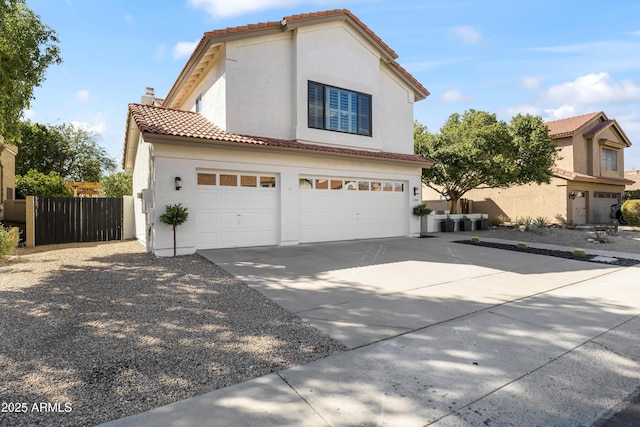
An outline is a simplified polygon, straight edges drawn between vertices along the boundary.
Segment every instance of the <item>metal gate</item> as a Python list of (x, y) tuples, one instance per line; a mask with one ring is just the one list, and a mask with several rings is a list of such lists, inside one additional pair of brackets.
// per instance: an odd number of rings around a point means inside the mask
[(64, 198), (34, 197), (35, 234), (35, 246), (39, 245), (80, 242), (91, 242), (115, 240), (122, 240), (123, 210), (123, 198)]

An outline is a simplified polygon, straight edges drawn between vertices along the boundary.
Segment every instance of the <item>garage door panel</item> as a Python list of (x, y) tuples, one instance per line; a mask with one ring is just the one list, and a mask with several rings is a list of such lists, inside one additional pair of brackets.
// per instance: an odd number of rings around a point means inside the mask
[[(300, 188), (300, 242), (313, 242), (399, 236), (408, 235), (408, 217), (409, 219), (407, 191), (395, 192), (352, 190), (342, 189), (338, 190), (314, 188), (308, 188), (308, 183), (306, 188)], [(372, 179), (376, 182), (384, 182), (384, 180)], [(312, 182), (316, 182), (316, 178), (312, 176)], [(368, 188), (374, 188), (369, 184)], [(377, 184), (375, 188), (381, 188)]]
[(240, 175), (258, 175), (251, 172), (224, 172), (206, 171), (207, 175), (217, 175), (217, 180), (211, 180), (206, 184), (198, 185), (198, 191), (196, 215), (197, 229), (197, 248), (199, 249), (270, 245), (276, 245), (278, 241), (279, 219), (279, 187), (270, 188), (215, 185), (221, 183), (220, 174), (225, 175), (225, 183), (234, 182), (227, 175), (237, 175), (236, 184), (241, 182)]

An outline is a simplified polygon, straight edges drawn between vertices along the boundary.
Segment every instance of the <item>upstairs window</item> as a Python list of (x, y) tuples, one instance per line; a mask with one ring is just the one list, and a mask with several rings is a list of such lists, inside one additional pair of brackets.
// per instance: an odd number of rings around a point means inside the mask
[(602, 169), (609, 171), (618, 171), (617, 164), (617, 153), (615, 150), (604, 148), (602, 148)]
[(366, 136), (372, 136), (371, 103), (371, 95), (361, 93), (309, 81), (308, 86), (308, 126), (312, 128), (343, 132)]

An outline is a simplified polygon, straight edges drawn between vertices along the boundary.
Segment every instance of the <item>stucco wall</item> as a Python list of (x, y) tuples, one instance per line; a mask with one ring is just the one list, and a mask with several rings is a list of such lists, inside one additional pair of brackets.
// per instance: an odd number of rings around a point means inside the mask
[(486, 213), (491, 217), (502, 215), (514, 219), (518, 217), (545, 217), (550, 221), (556, 221), (556, 215), (561, 215), (565, 219), (567, 215), (567, 189), (565, 180), (553, 178), (551, 184), (545, 185), (530, 184), (501, 189), (476, 189), (467, 193), (463, 196), (472, 200), (474, 212)]
[[(146, 143), (141, 137), (138, 142), (138, 147), (136, 155), (132, 178), (133, 196), (133, 210), (135, 225), (135, 237), (143, 244), (147, 244), (149, 236), (147, 226), (147, 208), (150, 204), (144, 205), (148, 200), (143, 200), (143, 194), (151, 196), (154, 185), (152, 178), (152, 174), (153, 162), (151, 156), (153, 148), (151, 144)], [(156, 216), (152, 210), (149, 214), (152, 217)]]
[(8, 188), (10, 188), (12, 193), (11, 199), (15, 199), (15, 156), (17, 152), (17, 147), (9, 145), (3, 144), (3, 141), (2, 137), (0, 137), (0, 145), (1, 143), (0, 150), (0, 204), (2, 204), (4, 200), (8, 200)]
[[(163, 178), (155, 182), (155, 193), (153, 218), (148, 218), (152, 228), (153, 244), (153, 252), (159, 255), (171, 255), (173, 248), (173, 239), (171, 227), (159, 222), (159, 218), (167, 204), (183, 203), (193, 215), (197, 205), (197, 169), (262, 172), (277, 174), (279, 180), (280, 202), (280, 232), (278, 245), (297, 244), (299, 239), (298, 196), (299, 186), (298, 179), (301, 174), (334, 176), (346, 175), (355, 178), (375, 178), (407, 181), (409, 194), (406, 212), (409, 221), (409, 235), (419, 235), (419, 220), (411, 214), (412, 207), (419, 203), (419, 196), (413, 196), (413, 187), (420, 187), (420, 168), (413, 165), (402, 165), (359, 158), (348, 159), (332, 156), (312, 155), (302, 152), (283, 152), (266, 149), (262, 151), (254, 149), (250, 151), (243, 147), (181, 146), (177, 147), (163, 144), (155, 144), (154, 153), (154, 164), (158, 171), (162, 171)], [(194, 253), (196, 245), (196, 222), (192, 218), (178, 228), (177, 245), (179, 254)], [(175, 191), (174, 176), (181, 176), (184, 185), (180, 191)]]

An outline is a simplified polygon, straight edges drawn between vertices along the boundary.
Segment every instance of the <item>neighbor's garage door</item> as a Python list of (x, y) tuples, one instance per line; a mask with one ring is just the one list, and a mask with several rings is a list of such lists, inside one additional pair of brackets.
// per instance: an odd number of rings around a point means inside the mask
[(407, 185), (401, 181), (353, 179), (305, 176), (301, 176), (299, 180), (300, 232), (300, 242), (313, 242), (403, 236), (408, 235), (409, 221)]
[(279, 210), (279, 196), (276, 176), (249, 172), (207, 172), (198, 172), (197, 190), (198, 198), (195, 213), (197, 228), (197, 249), (205, 249), (273, 245), (278, 244)]
[(599, 192), (594, 192), (594, 196), (592, 210), (591, 218), (590, 219), (592, 223), (609, 223), (613, 220), (609, 218), (609, 213), (612, 205), (618, 203), (619, 193)]

